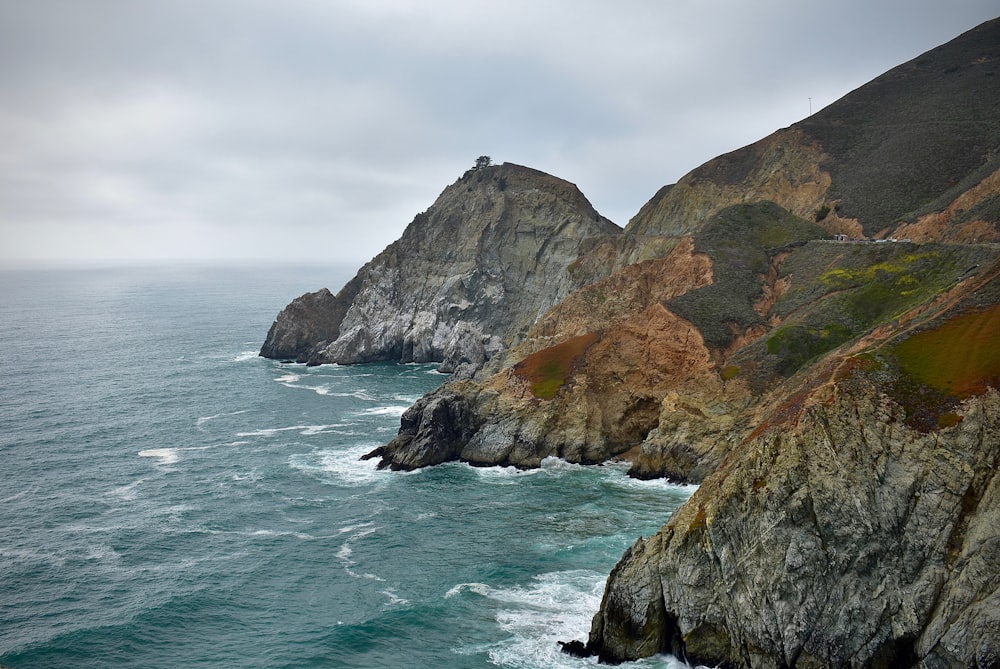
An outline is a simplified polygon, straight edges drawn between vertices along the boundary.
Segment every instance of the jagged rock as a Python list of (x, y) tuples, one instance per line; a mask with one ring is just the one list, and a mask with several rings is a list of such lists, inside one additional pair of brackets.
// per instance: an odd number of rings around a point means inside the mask
[[(572, 185), (512, 164), (471, 170), (350, 283), (357, 289), (324, 332), (290, 340), (315, 363), (435, 359), (459, 379), (427, 395), (405, 413), (396, 439), (370, 454), (384, 467), (410, 469), (452, 460), (533, 467), (550, 455), (581, 463), (628, 457), (634, 476), (704, 480), (699, 490), (656, 536), (636, 542), (613, 572), (588, 641), (564, 646), (615, 662), (665, 651), (709, 663), (761, 667), (999, 666), (1000, 662), (1000, 479), (1000, 358), (995, 354), (1000, 326), (1000, 157), (1000, 20), (992, 21), (886, 74), (802, 122), (705, 164), (656, 194), (621, 234), (595, 213)], [(830, 232), (879, 239), (850, 244), (824, 239)], [(938, 338), (905, 356), (906, 345), (927, 332)], [(892, 236), (922, 242), (888, 244)]]
[[(538, 171), (509, 164), (473, 169), (443, 192), (427, 211), (416, 216), (401, 237), (361, 269), (335, 312), (315, 317), (291, 305), (273, 327), (261, 354), (283, 349), (277, 342), (295, 340), (297, 352), (309, 348), (309, 364), (339, 363), (348, 364), (385, 360), (408, 362), (442, 362), (442, 369), (469, 376), (495, 355), (523, 337), (530, 324), (580, 284), (567, 269), (583, 251), (605, 237), (620, 235), (621, 229), (599, 215), (574, 185)], [(314, 310), (330, 309), (331, 301), (313, 301)], [(311, 319), (319, 318), (328, 328), (311, 328)]]
[(720, 466), (657, 535), (638, 542), (621, 560), (608, 582), (600, 613), (595, 616), (587, 649), (612, 662), (668, 651), (697, 662), (759, 667), (995, 666), (1000, 659), (1000, 505), (1000, 360), (995, 347), (1000, 325), (1000, 267), (998, 263), (946, 311), (932, 319), (876, 338), (844, 358), (832, 357), (811, 371), (804, 387), (793, 378), (794, 394), (776, 392), (759, 427), (731, 449)]
[[(663, 301), (708, 281), (711, 269), (707, 258), (693, 254), (691, 239), (678, 240), (669, 257), (644, 262), (577, 291), (541, 319), (512, 355), (522, 358), (517, 364), (478, 383), (447, 384), (428, 396), (453, 402), (459, 387), (468, 397), (467, 425), (457, 431), (468, 437), (460, 449), (450, 442), (439, 444), (439, 460), (457, 459), (480, 465), (497, 464), (536, 468), (545, 457), (556, 456), (573, 462), (594, 463), (614, 458), (642, 441), (660, 420), (661, 402), (669, 387), (724, 396), (709, 353), (696, 329), (664, 308)], [(387, 466), (406, 467), (436, 445), (415, 435), (412, 421), (400, 427), (400, 437), (382, 455)], [(415, 405), (414, 412), (436, 409), (436, 401)], [(745, 392), (735, 383), (731, 389), (734, 399)]]
[(995, 569), (1000, 552), (1000, 507), (995, 504), (1000, 486), (1000, 404), (995, 390), (962, 406), (963, 422), (944, 433), (920, 434), (903, 425), (901, 408), (875, 395), (839, 393), (830, 405), (814, 404), (791, 430), (776, 430), (752, 441), (712, 476), (659, 534), (638, 543), (621, 561), (609, 580), (601, 611), (595, 618), (588, 647), (608, 660), (634, 659), (665, 650), (698, 662), (760, 667), (805, 666), (912, 666), (917, 660), (943, 667), (993, 666), (1000, 658), (1000, 573)]
[(391, 442), (368, 453), (363, 459), (379, 458), (379, 469), (411, 470), (454, 460), (482, 424), (482, 416), (474, 409), (478, 393), (470, 392), (471, 381), (457, 381), (424, 396), (403, 414), (399, 434)]
[(272, 325), (260, 353), (263, 357), (301, 362), (306, 362), (317, 344), (335, 339), (339, 330), (338, 301), (330, 291), (324, 288), (318, 291), (305, 294), (297, 298), (282, 310)]

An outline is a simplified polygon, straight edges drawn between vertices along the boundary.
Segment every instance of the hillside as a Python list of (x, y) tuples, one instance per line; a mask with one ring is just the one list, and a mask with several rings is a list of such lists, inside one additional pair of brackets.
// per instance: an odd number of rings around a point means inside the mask
[(629, 223), (627, 233), (681, 235), (693, 232), (712, 215), (730, 204), (769, 199), (801, 217), (818, 222), (829, 231), (857, 237), (908, 238), (918, 241), (1000, 242), (996, 223), (1000, 209), (997, 194), (1000, 170), (1000, 27), (993, 20), (884, 74), (813, 115), (754, 144), (713, 159), (655, 195)]
[(566, 648), (614, 662), (666, 651), (710, 664), (769, 667), (997, 666), (1000, 661), (1000, 477), (1000, 82), (1000, 20), (991, 21), (888, 72), (798, 124), (704, 164), (655, 194), (622, 231), (601, 218), (571, 184), (511, 164), (467, 173), (336, 296), (322, 292), (289, 305), (270, 333), (308, 331), (308, 361), (437, 360), (461, 373), (406, 411), (396, 438), (366, 456), (391, 469), (411, 469), (454, 460), (531, 468), (551, 455), (584, 465), (625, 458), (634, 476), (702, 482), (698, 491), (656, 536), (636, 542), (613, 572), (589, 639)]

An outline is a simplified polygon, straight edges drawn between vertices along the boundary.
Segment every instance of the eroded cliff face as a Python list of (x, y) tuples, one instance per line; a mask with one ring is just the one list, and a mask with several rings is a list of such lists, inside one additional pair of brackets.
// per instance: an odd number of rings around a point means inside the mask
[[(732, 205), (765, 201), (773, 202), (802, 218), (811, 219), (824, 204), (831, 182), (830, 175), (823, 170), (824, 153), (820, 145), (799, 129), (794, 127), (781, 130), (753, 144), (716, 158), (692, 171), (671, 187), (662, 189), (633, 217), (626, 228), (628, 235), (682, 235), (695, 233), (717, 213)], [(836, 221), (832, 215), (827, 220), (831, 232), (860, 236), (860, 227), (856, 221)]]
[[(475, 384), (462, 384), (463, 399), (448, 384), (414, 407), (412, 420), (404, 423), (396, 440), (376, 452), (383, 467), (412, 468), (454, 459), (476, 463), (534, 467), (549, 455), (587, 464), (624, 456), (633, 462), (632, 475), (645, 478), (666, 476), (676, 480), (698, 481), (713, 469), (748, 422), (748, 410), (757, 402), (747, 373), (737, 374), (726, 365), (729, 354), (763, 335), (782, 286), (791, 285), (790, 277), (778, 278), (778, 267), (788, 244), (798, 245), (823, 232), (771, 203), (731, 207), (716, 214), (696, 237), (672, 238), (673, 247), (665, 257), (636, 263), (575, 291), (540, 318), (521, 343), (509, 350), (503, 370)], [(447, 455), (433, 454), (434, 422), (460, 415), (468, 422), (456, 431), (467, 437), (467, 444), (449, 444)], [(462, 404), (464, 409), (440, 414), (441, 405)], [(738, 252), (732, 253), (731, 240), (739, 237)], [(708, 330), (706, 319), (719, 326)]]
[(508, 164), (472, 170), (442, 193), (434, 205), (414, 219), (400, 238), (365, 266), (334, 300), (326, 292), (301, 297), (278, 316), (261, 352), (267, 357), (306, 359), (311, 364), (338, 363), (347, 364), (386, 360), (442, 363), (442, 370), (470, 375), (492, 357), (520, 338), (535, 319), (579, 285), (567, 268), (584, 250), (604, 237), (619, 235), (621, 230), (598, 214), (573, 184), (528, 168)]
[[(407, 469), (455, 459), (482, 465), (499, 464), (533, 468), (550, 455), (581, 463), (602, 462), (636, 446), (659, 423), (662, 401), (671, 389), (722, 397), (726, 396), (710, 354), (696, 328), (664, 307), (664, 300), (710, 282), (711, 264), (706, 256), (694, 253), (691, 239), (679, 239), (668, 257), (641, 263), (577, 291), (547, 313), (534, 325), (525, 341), (510, 354), (519, 361), (480, 383), (450, 383), (427, 396), (410, 410), (396, 439), (375, 453), (384, 467)], [(444, 448), (435, 448), (440, 420), (462, 419), (461, 425), (452, 425), (456, 437)]]
[(613, 662), (667, 651), (702, 663), (757, 667), (995, 666), (1000, 660), (1000, 397), (1000, 265), (996, 264), (930, 310), (924, 310), (823, 359), (771, 392), (756, 409), (757, 426), (731, 447), (720, 465), (658, 534), (635, 543), (609, 578), (600, 612), (595, 616), (586, 651)]
[[(411, 469), (449, 461), (534, 467), (550, 455), (585, 464), (627, 457), (632, 475), (704, 482), (700, 489), (656, 536), (635, 543), (615, 569), (585, 649), (611, 662), (666, 651), (709, 663), (766, 667), (998, 666), (1000, 447), (1000, 245), (1000, 26), (997, 19), (878, 78), (801, 123), (705, 164), (654, 196), (622, 233), (602, 219), (570, 184), (515, 165), (471, 171), (338, 294), (303, 296), (273, 327), (274, 350), (315, 363), (377, 360), (440, 360), (459, 377), (424, 397), (405, 413), (396, 439), (368, 455), (387, 468)], [(307, 316), (319, 308), (333, 316), (313, 326)], [(834, 243), (832, 233), (867, 239), (859, 243)]]
[(910, 666), (919, 662), (945, 667), (995, 666), (1000, 657), (1000, 490), (1000, 398), (995, 390), (964, 402), (957, 413), (964, 420), (951, 427), (924, 434), (905, 426), (903, 409), (887, 398), (841, 383), (805, 410), (795, 423), (753, 439), (734, 451), (661, 532), (634, 545), (612, 573), (589, 639), (590, 650), (613, 662), (667, 651), (699, 662), (758, 667)]

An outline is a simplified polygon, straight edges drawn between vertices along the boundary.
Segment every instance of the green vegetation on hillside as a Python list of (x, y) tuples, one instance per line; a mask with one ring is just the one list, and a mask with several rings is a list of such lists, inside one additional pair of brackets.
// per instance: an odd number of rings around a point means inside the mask
[(903, 372), (916, 382), (960, 399), (983, 392), (986, 386), (996, 386), (1000, 380), (1000, 304), (986, 310), (969, 313), (950, 319), (937, 328), (921, 332), (901, 342), (894, 347), (893, 352)]
[(772, 202), (730, 206), (707, 222), (695, 236), (695, 251), (709, 256), (712, 260), (713, 283), (670, 300), (666, 303), (670, 310), (693, 323), (700, 331), (709, 348), (720, 349), (727, 347), (732, 341), (732, 324), (741, 330), (754, 325), (763, 324), (764, 320), (754, 309), (754, 302), (761, 297), (763, 281), (769, 270), (771, 258), (778, 252), (809, 240), (829, 236), (823, 229), (794, 215)]
[(890, 322), (952, 286), (992, 255), (991, 251), (976, 247), (952, 245), (858, 244), (817, 243), (797, 249), (782, 266), (782, 274), (791, 278), (791, 288), (775, 305), (774, 312), (788, 320), (765, 340), (765, 352), (776, 357), (774, 364), (779, 375), (790, 375), (814, 358), (884, 323)]
[(858, 374), (863, 382), (879, 387), (904, 409), (906, 425), (924, 432), (951, 427), (961, 422), (964, 417), (955, 412), (962, 400), (1000, 386), (1000, 305), (994, 304), (988, 308), (969, 310), (969, 303), (953, 310), (959, 313), (906, 336), (893, 344), (853, 357), (847, 374)]
[(590, 346), (599, 339), (599, 334), (591, 333), (572, 338), (564, 342), (537, 352), (518, 362), (513, 368), (515, 374), (530, 383), (531, 392), (540, 399), (552, 399), (566, 383)]

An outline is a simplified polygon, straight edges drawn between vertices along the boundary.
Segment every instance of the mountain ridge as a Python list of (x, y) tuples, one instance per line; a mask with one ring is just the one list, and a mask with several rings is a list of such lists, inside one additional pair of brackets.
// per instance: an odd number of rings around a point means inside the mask
[[(391, 469), (412, 469), (453, 460), (531, 468), (550, 455), (585, 464), (626, 458), (633, 476), (702, 482), (698, 491), (655, 536), (636, 542), (612, 573), (588, 639), (566, 647), (613, 663), (661, 652), (724, 666), (997, 666), (1000, 657), (1000, 579), (1000, 477), (1000, 185), (1000, 18), (983, 24), (873, 80), (798, 124), (707, 162), (653, 195), (623, 230), (606, 221), (560, 179), (508, 164), (468, 172), (403, 234), (409, 243), (390, 246), (340, 292), (304, 297), (274, 329), (328, 339), (310, 344), (309, 362), (358, 361), (329, 351), (370, 351), (369, 341), (388, 341), (378, 359), (438, 359), (455, 377), (407, 409), (395, 439), (367, 455)], [(502, 298), (450, 290), (484, 261), (506, 279)], [(502, 170), (516, 170), (522, 187), (497, 210), (483, 204), (499, 197)], [(326, 312), (327, 330), (310, 325), (309, 305)], [(384, 280), (385, 271), (413, 264), (414, 272)], [(458, 231), (475, 230), (472, 253)]]

